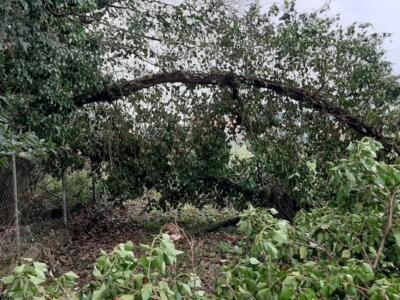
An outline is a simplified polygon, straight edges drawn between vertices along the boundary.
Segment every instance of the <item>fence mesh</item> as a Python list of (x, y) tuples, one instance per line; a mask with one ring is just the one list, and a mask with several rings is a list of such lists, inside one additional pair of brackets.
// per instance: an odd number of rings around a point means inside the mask
[(3, 265), (8, 263), (17, 249), (17, 231), (16, 224), (15, 201), (14, 193), (13, 174), (12, 156), (8, 154), (0, 155), (0, 182), (1, 182), (0, 199), (0, 264)]
[[(50, 251), (68, 242), (71, 236), (65, 223), (64, 214), (68, 223), (74, 213), (78, 213), (85, 203), (91, 202), (96, 197), (96, 193), (89, 170), (82, 170), (78, 172), (64, 172), (64, 185), (59, 175), (61, 170), (53, 170), (54, 174), (50, 173), (37, 163), (15, 156), (15, 168), (13, 168), (13, 154), (0, 154), (0, 276), (4, 267), (10, 265), (19, 257), (30, 257), (35, 258), (42, 255), (44, 251)], [(64, 209), (63, 195), (65, 195), (66, 209)], [(13, 189), (15, 181), (17, 188)]]

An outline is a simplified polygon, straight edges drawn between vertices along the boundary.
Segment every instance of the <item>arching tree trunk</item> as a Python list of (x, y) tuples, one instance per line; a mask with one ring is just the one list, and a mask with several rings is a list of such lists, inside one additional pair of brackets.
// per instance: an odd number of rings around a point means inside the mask
[(300, 103), (316, 111), (333, 116), (336, 120), (358, 132), (362, 136), (366, 136), (374, 138), (382, 143), (388, 150), (392, 150), (400, 154), (400, 146), (392, 139), (385, 136), (376, 128), (364, 121), (359, 117), (349, 113), (329, 99), (321, 97), (318, 92), (312, 93), (300, 88), (294, 87), (286, 83), (271, 80), (259, 77), (251, 76), (236, 75), (231, 73), (191, 73), (180, 71), (157, 74), (130, 81), (122, 81), (113, 83), (101, 90), (90, 94), (80, 95), (75, 97), (74, 101), (77, 106), (98, 102), (112, 102), (141, 90), (162, 84), (171, 83), (180, 83), (190, 85), (202, 85), (225, 86), (235, 88), (240, 85), (252, 86), (256, 88), (270, 90), (277, 94)]

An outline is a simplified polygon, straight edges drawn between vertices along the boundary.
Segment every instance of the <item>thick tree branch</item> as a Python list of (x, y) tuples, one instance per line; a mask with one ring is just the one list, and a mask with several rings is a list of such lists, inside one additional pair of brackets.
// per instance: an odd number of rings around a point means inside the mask
[(128, 96), (143, 89), (149, 88), (160, 84), (171, 83), (179, 83), (193, 85), (203, 85), (226, 86), (234, 87), (231, 84), (239, 84), (272, 91), (281, 96), (285, 96), (319, 112), (333, 116), (340, 122), (348, 126), (363, 136), (367, 136), (372, 137), (379, 141), (388, 149), (400, 153), (400, 146), (395, 143), (392, 139), (383, 135), (378, 129), (367, 123), (358, 117), (351, 114), (339, 106), (322, 97), (316, 93), (313, 94), (299, 88), (293, 87), (285, 83), (252, 76), (241, 76), (230, 73), (190, 73), (179, 71), (174, 72), (153, 75), (135, 80), (118, 82), (106, 87), (104, 90), (88, 95), (81, 95), (75, 98), (75, 103), (79, 106), (96, 102), (112, 102), (121, 98), (121, 97)]

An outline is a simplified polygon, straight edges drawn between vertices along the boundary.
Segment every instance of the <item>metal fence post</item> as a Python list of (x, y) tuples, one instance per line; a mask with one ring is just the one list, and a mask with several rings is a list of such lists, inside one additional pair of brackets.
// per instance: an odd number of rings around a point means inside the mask
[(96, 201), (96, 181), (94, 173), (92, 173), (92, 202), (95, 203)]
[(15, 218), (16, 236), (17, 252), (20, 253), (21, 246), (20, 237), (19, 215), (18, 200), (17, 179), (16, 156), (15, 153), (11, 153), (12, 163), (12, 170), (13, 184), (14, 208)]
[(67, 220), (67, 208), (66, 191), (66, 187), (65, 170), (63, 170), (62, 177), (62, 192), (63, 210), (63, 217), (64, 225), (66, 226), (68, 225)]

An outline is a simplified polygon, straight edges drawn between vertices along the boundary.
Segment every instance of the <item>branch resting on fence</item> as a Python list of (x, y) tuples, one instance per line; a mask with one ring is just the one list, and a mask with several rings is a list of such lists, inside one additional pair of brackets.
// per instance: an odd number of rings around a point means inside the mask
[(80, 95), (75, 97), (74, 101), (76, 105), (80, 106), (91, 103), (102, 102), (112, 102), (117, 100), (124, 96), (128, 96), (141, 90), (149, 88), (157, 85), (169, 83), (180, 83), (190, 85), (207, 85), (235, 87), (239, 84), (250, 86), (261, 89), (266, 89), (274, 92), (279, 95), (284, 96), (303, 104), (316, 111), (333, 116), (341, 123), (348, 126), (363, 136), (372, 137), (379, 141), (388, 149), (400, 153), (400, 146), (392, 139), (382, 134), (378, 129), (364, 121), (361, 118), (351, 114), (344, 109), (325, 98), (321, 97), (318, 93), (312, 94), (303, 89), (294, 87), (285, 83), (254, 76), (246, 76), (236, 75), (232, 73), (192, 73), (180, 71), (175, 71), (153, 75), (129, 81), (121, 81), (113, 83), (101, 90), (90, 94)]

